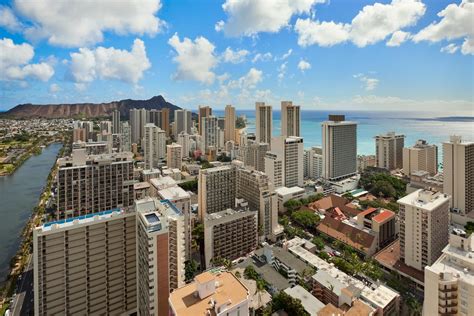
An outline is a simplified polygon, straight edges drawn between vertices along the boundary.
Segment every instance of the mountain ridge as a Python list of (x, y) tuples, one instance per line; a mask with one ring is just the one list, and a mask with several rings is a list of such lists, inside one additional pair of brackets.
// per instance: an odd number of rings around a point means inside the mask
[(117, 108), (120, 112), (122, 118), (128, 118), (130, 109), (137, 108), (144, 108), (148, 110), (155, 109), (160, 110), (164, 108), (170, 109), (170, 119), (174, 118), (174, 110), (179, 110), (181, 108), (165, 100), (163, 96), (159, 95), (146, 100), (137, 100), (129, 99), (100, 103), (81, 103), (59, 104), (35, 104), (27, 103), (18, 105), (5, 112), (1, 112), (0, 116), (17, 119), (40, 118), (93, 118), (109, 116)]

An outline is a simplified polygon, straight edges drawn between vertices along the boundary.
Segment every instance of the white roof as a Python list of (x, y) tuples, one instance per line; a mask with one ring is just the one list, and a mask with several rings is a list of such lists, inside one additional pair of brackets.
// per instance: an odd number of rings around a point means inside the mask
[(450, 196), (439, 192), (430, 191), (428, 190), (420, 189), (402, 198), (397, 201), (399, 204), (408, 205), (424, 209), (425, 210), (433, 210), (437, 208), (450, 200)]
[(288, 188), (289, 187), (280, 187), (276, 189), (275, 190), (275, 191), (277, 194), (285, 196), (285, 195), (297, 193), (304, 193), (305, 191), (304, 189), (297, 186), (296, 186)]
[(190, 194), (180, 187), (178, 186), (173, 186), (175, 187), (170, 187), (165, 189), (159, 190), (158, 193), (161, 197), (163, 199), (172, 200), (176, 200), (190, 198)]
[(176, 185), (177, 183), (174, 179), (168, 176), (164, 176), (166, 177), (163, 177), (151, 179), (149, 181), (152, 185), (158, 189), (163, 189), (168, 187), (172, 187)]
[(284, 292), (292, 297), (300, 300), (305, 310), (312, 316), (316, 316), (317, 314), (325, 305), (300, 285), (296, 285), (295, 287), (285, 289)]

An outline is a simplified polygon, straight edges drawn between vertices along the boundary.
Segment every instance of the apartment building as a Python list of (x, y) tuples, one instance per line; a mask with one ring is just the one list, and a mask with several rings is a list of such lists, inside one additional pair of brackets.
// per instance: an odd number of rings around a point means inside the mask
[(107, 210), (119, 207), (127, 208), (133, 206), (134, 194), (133, 159), (133, 155), (129, 152), (99, 155), (86, 155), (85, 149), (73, 150), (71, 157), (62, 158), (58, 159), (57, 192), (57, 206), (56, 215), (57, 219), (73, 217)]
[(380, 208), (370, 208), (359, 213), (356, 218), (358, 227), (368, 229), (376, 236), (377, 249), (381, 249), (393, 241), (396, 237), (396, 226), (395, 228), (396, 217), (395, 213), (389, 210)]
[(312, 148), (304, 150), (303, 165), (304, 163), (304, 178), (308, 179), (312, 179), (314, 180), (320, 178), (322, 175), (323, 160), (322, 155), (322, 148), (318, 147), (312, 147)]
[(193, 133), (192, 132), (192, 112), (188, 110), (182, 109), (180, 110), (175, 110), (174, 112), (174, 116), (173, 135), (176, 137), (182, 132), (189, 134)]
[(256, 143), (265, 143), (270, 144), (272, 137), (272, 127), (273, 121), (272, 114), (272, 106), (267, 105), (263, 102), (256, 102), (255, 107), (256, 105)]
[(166, 155), (166, 135), (165, 131), (161, 129), (152, 123), (145, 124), (144, 145), (143, 143), (145, 165), (145, 169), (151, 169), (159, 166), (160, 163), (165, 159)]
[(450, 141), (443, 143), (443, 178), (444, 176), (443, 192), (452, 196), (452, 202), (451, 207), (460, 210), (461, 214), (467, 214), (474, 210), (474, 142), (470, 142), (462, 141), (461, 136), (451, 136)]
[(202, 123), (204, 118), (212, 115), (212, 108), (208, 106), (199, 106), (198, 113), (198, 131), (201, 136), (202, 134)]
[(198, 178), (198, 215), (202, 222), (205, 215), (215, 213), (230, 208), (234, 208), (235, 204), (236, 184), (236, 171), (234, 166), (220, 166), (217, 167), (200, 170)]
[(235, 109), (236, 108), (231, 105), (226, 105), (225, 110), (225, 126), (224, 124), (225, 137), (224, 135), (225, 142), (230, 141), (234, 141), (235, 139), (235, 130), (236, 116)]
[(454, 228), (451, 233), (449, 243), (443, 250), (443, 253), (437, 261), (432, 265), (425, 268), (425, 284), (423, 314), (424, 316), (437, 315), (457, 315), (470, 316), (474, 315), (474, 235), (467, 233), (461, 229)]
[(91, 315), (95, 314), (130, 315), (136, 312), (137, 302), (136, 279), (136, 219), (134, 213), (118, 209), (114, 209), (81, 216), (66, 220), (61, 220), (47, 223), (35, 228), (33, 232), (34, 295), (35, 315)]
[(357, 124), (354, 122), (346, 121), (344, 115), (329, 115), (329, 120), (322, 123), (322, 134), (323, 144), (322, 148), (323, 162), (323, 177), (330, 181), (337, 181), (354, 176), (357, 172)]
[(258, 225), (262, 228), (261, 235), (262, 239), (268, 239), (275, 240), (276, 236), (279, 231), (277, 204), (277, 196), (272, 184), (265, 173), (245, 168), (237, 168), (236, 198), (243, 199), (248, 203), (249, 210), (254, 210), (258, 212)]
[(282, 161), (283, 170), (283, 186), (290, 187), (298, 186), (303, 187), (304, 183), (303, 142), (303, 138), (294, 136), (285, 137), (285, 136), (272, 138), (271, 144), (272, 152), (276, 154)]
[(432, 144), (428, 144), (426, 140), (421, 140), (421, 139), (416, 142), (414, 146), (406, 148), (403, 148), (403, 173), (408, 176), (417, 171), (427, 171), (433, 177), (438, 171), (438, 149), (436, 145)]
[(275, 188), (284, 187), (283, 174), (283, 160), (281, 156), (274, 152), (268, 151), (265, 155), (264, 162), (265, 168), (265, 172), (269, 177), (270, 181), (273, 183)]
[(438, 259), (441, 254), (443, 249), (448, 243), (449, 210), (450, 198), (448, 195), (438, 192), (420, 189), (398, 200), (399, 208), (400, 240), (400, 259), (407, 265), (422, 271), (425, 266), (433, 264)]
[(205, 150), (206, 154), (210, 147), (217, 148), (219, 147), (219, 137), (220, 130), (218, 126), (218, 118), (215, 116), (209, 116), (202, 118), (201, 123), (202, 121), (201, 133), (203, 144), (204, 152)]
[(252, 141), (248, 141), (246, 145), (242, 145), (239, 152), (239, 158), (246, 166), (251, 167), (259, 171), (265, 172), (265, 156), (270, 146), (266, 143), (259, 143)]
[(191, 143), (190, 134), (183, 132), (182, 132), (178, 134), (178, 144), (181, 145), (182, 149), (182, 157), (185, 158), (189, 158), (189, 154), (191, 150)]
[(397, 134), (394, 132), (388, 132), (388, 133), (375, 136), (376, 156), (376, 167), (390, 170), (403, 169), (403, 152), (405, 135), (401, 134)]
[(281, 135), (286, 137), (291, 136), (301, 136), (300, 127), (301, 117), (300, 110), (300, 106), (296, 105), (293, 105), (292, 101), (281, 101)]
[(176, 168), (181, 170), (182, 162), (182, 146), (178, 144), (174, 143), (173, 144), (167, 145), (166, 146), (167, 163), (167, 167), (171, 169)]
[(184, 225), (184, 217), (181, 211), (170, 202), (166, 200), (161, 201), (151, 198), (135, 201), (135, 207), (137, 218), (137, 253), (136, 257), (137, 265), (137, 310), (139, 315), (167, 315), (169, 310), (168, 298), (171, 291), (184, 285), (184, 264), (185, 258)]
[(258, 227), (257, 212), (242, 208), (240, 209), (232, 209), (228, 208), (216, 213), (206, 214), (204, 221), (205, 266), (208, 268), (212, 266), (212, 259), (225, 258), (230, 260), (234, 260), (247, 255), (256, 249), (258, 242)]
[(249, 316), (249, 310), (250, 302), (248, 289), (230, 272), (213, 269), (202, 273), (196, 276), (193, 282), (185, 286), (174, 291), (170, 294), (169, 301), (170, 308), (169, 315), (174, 316), (208, 315), (223, 316)]

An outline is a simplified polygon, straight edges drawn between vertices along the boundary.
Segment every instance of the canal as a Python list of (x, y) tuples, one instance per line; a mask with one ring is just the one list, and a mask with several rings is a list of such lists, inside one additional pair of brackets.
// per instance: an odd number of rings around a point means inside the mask
[(44, 187), (51, 168), (54, 164), (58, 153), (62, 146), (60, 143), (54, 143), (43, 149), (42, 153), (38, 155), (30, 157), (24, 164), (17, 169), (15, 173), (9, 176), (0, 177), (0, 283), (4, 281), (8, 273), (10, 260), (15, 254), (21, 242), (21, 233), (32, 212), (38, 201)]

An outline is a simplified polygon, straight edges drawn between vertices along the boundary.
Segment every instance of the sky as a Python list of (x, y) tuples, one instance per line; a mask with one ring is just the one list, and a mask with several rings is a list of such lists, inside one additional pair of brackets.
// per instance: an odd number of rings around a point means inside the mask
[(169, 101), (183, 108), (195, 109), (200, 105), (210, 105), (219, 110), (231, 103), (239, 109), (252, 109), (256, 101), (266, 102), (278, 108), (281, 100), (290, 100), (308, 110), (329, 109), (353, 110), (426, 111), (474, 115), (474, 0), (453, 1), (437, 0), (224, 0), (100, 0), (37, 0), (0, 0), (0, 111), (24, 103), (59, 103), (104, 102), (125, 99), (145, 99), (161, 94)]

